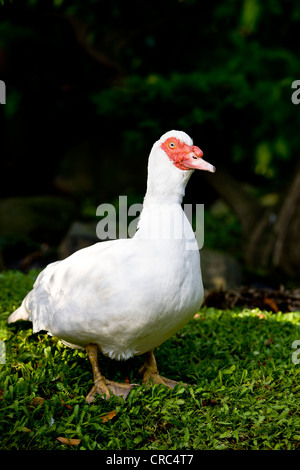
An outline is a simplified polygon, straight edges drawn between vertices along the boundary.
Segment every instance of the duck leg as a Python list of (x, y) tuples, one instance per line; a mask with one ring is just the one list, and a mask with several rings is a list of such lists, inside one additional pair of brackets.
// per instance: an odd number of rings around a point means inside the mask
[(168, 379), (159, 375), (155, 358), (152, 350), (151, 350), (144, 354), (145, 358), (145, 364), (141, 367), (139, 371), (143, 376), (143, 383), (149, 385), (152, 380), (154, 384), (162, 384), (168, 387), (173, 388), (179, 383), (170, 379)]
[(102, 375), (99, 368), (98, 359), (98, 353), (99, 349), (96, 344), (90, 344), (86, 346), (86, 350), (92, 366), (94, 382), (94, 385), (89, 393), (86, 398), (87, 403), (91, 403), (94, 399), (96, 394), (103, 395), (106, 399), (110, 398), (110, 392), (114, 395), (119, 396), (123, 396), (124, 401), (133, 387), (133, 384), (121, 383), (114, 382), (107, 379)]

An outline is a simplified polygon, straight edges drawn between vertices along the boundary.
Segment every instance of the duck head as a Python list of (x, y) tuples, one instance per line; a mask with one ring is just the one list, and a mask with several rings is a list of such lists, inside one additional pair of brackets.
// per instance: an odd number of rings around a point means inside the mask
[(148, 168), (148, 177), (146, 198), (154, 200), (160, 199), (165, 201), (168, 200), (181, 203), (185, 190), (186, 185), (190, 177), (194, 170), (202, 170), (211, 172), (215, 172), (215, 167), (203, 159), (203, 153), (201, 149), (193, 144), (191, 137), (184, 132), (173, 130), (164, 134), (153, 146), (149, 157)]

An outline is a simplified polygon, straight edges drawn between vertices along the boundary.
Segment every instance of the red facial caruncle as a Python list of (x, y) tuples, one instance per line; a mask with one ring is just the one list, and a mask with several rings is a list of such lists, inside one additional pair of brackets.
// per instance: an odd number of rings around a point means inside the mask
[(162, 143), (161, 147), (165, 152), (176, 167), (182, 170), (200, 169), (212, 172), (214, 172), (216, 168), (201, 158), (204, 156), (202, 151), (199, 147), (192, 145), (190, 146), (176, 138), (170, 137)]

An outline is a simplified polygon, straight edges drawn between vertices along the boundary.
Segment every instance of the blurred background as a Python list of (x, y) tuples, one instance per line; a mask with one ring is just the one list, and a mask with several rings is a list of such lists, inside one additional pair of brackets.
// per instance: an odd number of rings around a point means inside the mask
[(113, 0), (0, 0), (0, 79), (6, 83), (6, 104), (0, 104), (0, 268), (27, 271), (34, 267), (40, 268), (96, 241), (96, 207), (106, 201), (118, 205), (119, 195), (128, 195), (128, 203), (142, 202), (146, 187), (147, 160), (152, 144), (165, 132), (171, 129), (185, 130), (204, 152), (205, 159), (217, 167), (216, 174), (195, 173), (187, 186), (185, 203), (205, 203), (205, 242), (201, 251), (205, 288), (210, 289), (232, 289), (240, 285), (265, 286), (280, 290), (299, 286), (300, 256), (300, 107), (292, 103), (292, 83), (300, 77), (299, 47), (300, 7), (293, 0), (224, 0), (220, 2), (202, 2), (194, 0)]

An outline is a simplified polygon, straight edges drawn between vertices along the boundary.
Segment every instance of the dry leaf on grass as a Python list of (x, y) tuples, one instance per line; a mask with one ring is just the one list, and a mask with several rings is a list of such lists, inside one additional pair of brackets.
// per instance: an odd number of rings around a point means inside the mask
[(111, 410), (113, 411), (109, 411), (106, 415), (100, 417), (103, 423), (104, 423), (112, 419), (116, 416), (116, 410)]
[(23, 427), (22, 430), (22, 432), (29, 433), (33, 432), (32, 431), (32, 430), (26, 427)]
[(82, 439), (77, 439), (61, 437), (57, 437), (57, 440), (61, 442), (63, 444), (71, 446), (76, 446), (80, 444), (81, 440)]
[(63, 406), (70, 410), (72, 410), (72, 406), (65, 403), (63, 399), (61, 397), (60, 399), (62, 407)]
[(34, 407), (34, 408), (40, 405), (43, 405), (45, 400), (44, 398), (40, 397), (34, 397), (27, 406), (27, 408), (29, 408)]
[(225, 291), (221, 290), (216, 290), (208, 291), (205, 296), (204, 303), (207, 307), (211, 307), (223, 309), (238, 307), (258, 308), (262, 310), (270, 310), (276, 313), (280, 311), (285, 312), (298, 311), (300, 308), (300, 289), (295, 289), (287, 290), (281, 285), (279, 290), (266, 287), (261, 288), (254, 286), (242, 286), (238, 288)]

